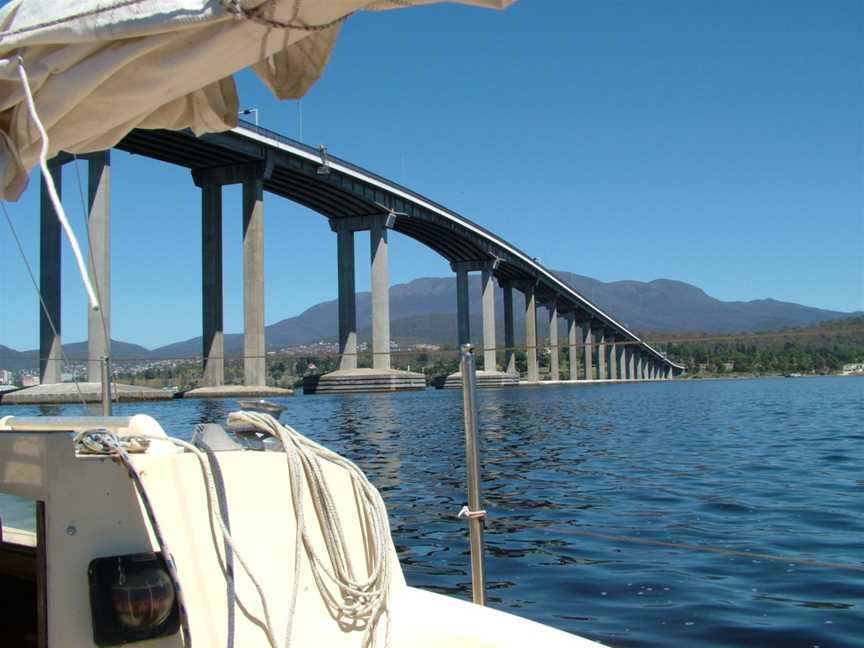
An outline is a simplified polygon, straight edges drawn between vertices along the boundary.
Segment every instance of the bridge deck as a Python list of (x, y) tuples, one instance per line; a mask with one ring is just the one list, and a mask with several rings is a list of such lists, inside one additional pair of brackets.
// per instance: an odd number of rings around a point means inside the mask
[[(476, 223), (407, 188), (351, 163), (327, 154), (326, 161), (319, 150), (263, 128), (244, 123), (231, 131), (197, 137), (186, 131), (135, 130), (117, 145), (118, 149), (188, 168), (195, 173), (259, 164), (268, 169), (264, 185), (264, 190), (304, 205), (330, 219), (370, 216), (392, 210), (398, 214), (392, 229), (425, 244), (451, 262), (499, 260), (494, 274), (500, 279), (533, 284), (539, 303), (556, 302), (560, 313), (572, 313), (615, 331), (624, 338), (624, 342), (637, 343), (646, 353), (679, 371), (684, 367), (672, 362), (528, 255)], [(327, 173), (318, 173), (322, 166), (329, 168)]]

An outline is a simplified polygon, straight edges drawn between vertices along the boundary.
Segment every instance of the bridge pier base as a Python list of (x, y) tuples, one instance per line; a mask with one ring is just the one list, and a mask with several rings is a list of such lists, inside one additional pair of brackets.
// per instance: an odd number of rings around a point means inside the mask
[[(460, 347), (470, 341), (469, 272), (479, 270), (481, 274), (481, 284), (483, 327), (483, 370), (476, 371), (476, 384), (480, 388), (511, 386), (518, 384), (519, 374), (497, 371), (496, 355), (494, 274), (495, 262), (491, 260), (453, 262), (451, 266), (457, 276), (457, 297), (458, 343)], [(462, 376), (460, 372), (455, 372), (442, 381), (438, 380), (434, 383), (437, 388), (451, 389), (462, 388)], [(512, 292), (511, 294), (511, 335), (512, 333)], [(506, 316), (507, 308), (505, 302), (505, 333), (507, 328)]]
[[(425, 376), (421, 373), (398, 370), (391, 368), (390, 341), (388, 229), (392, 228), (395, 217), (389, 214), (331, 219), (331, 229), (337, 233), (337, 249), (339, 318), (340, 368), (330, 373), (304, 377), (304, 394), (336, 394), (424, 390), (426, 386)], [(370, 234), (372, 352), (372, 368), (358, 368), (356, 337), (357, 332), (354, 260), (354, 232), (367, 230)]]

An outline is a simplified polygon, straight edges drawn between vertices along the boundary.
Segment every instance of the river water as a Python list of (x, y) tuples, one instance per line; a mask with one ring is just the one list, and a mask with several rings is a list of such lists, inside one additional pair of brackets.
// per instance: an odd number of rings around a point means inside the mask
[[(614, 646), (864, 646), (864, 378), (818, 378), (657, 382), (640, 384), (528, 387), (480, 391), (483, 501), (489, 515), (486, 538), (490, 604)], [(465, 500), (461, 392), (428, 391), (417, 393), (286, 398), (282, 421), (356, 461), (381, 490), (390, 512), (394, 540), (409, 584), (470, 598), (466, 527), (454, 517)], [(120, 405), (116, 414), (147, 413), (157, 417), (170, 434), (187, 437), (196, 422), (223, 420), (234, 401), (189, 401)], [(0, 406), (0, 415), (47, 413), (81, 414), (82, 407), (38, 408)], [(751, 552), (785, 557), (778, 560), (724, 552)], [(719, 548), (722, 552), (696, 551), (693, 546)]]

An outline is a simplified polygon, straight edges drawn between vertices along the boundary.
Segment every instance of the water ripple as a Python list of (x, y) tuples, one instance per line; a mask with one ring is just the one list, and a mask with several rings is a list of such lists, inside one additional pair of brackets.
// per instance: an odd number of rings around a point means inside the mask
[[(489, 599), (494, 605), (615, 646), (852, 646), (864, 643), (864, 573), (801, 565), (796, 559), (864, 565), (864, 433), (864, 379), (824, 379), (674, 382), (635, 385), (527, 388), (482, 391), (479, 396), (484, 507), (490, 512), (486, 531)], [(381, 490), (390, 511), (394, 540), (409, 583), (470, 599), (467, 530), (454, 516), (464, 502), (464, 442), (460, 393), (428, 391), (414, 394), (291, 398), (283, 420), (359, 463)], [(223, 418), (235, 405), (228, 400), (123, 405), (120, 413), (146, 409), (175, 434), (186, 435), (194, 423)], [(689, 551), (685, 548), (614, 541), (614, 536), (786, 556), (786, 561)], [(0, 414), (33, 414), (33, 408), (0, 408)], [(65, 413), (80, 413), (81, 408), (63, 407)]]

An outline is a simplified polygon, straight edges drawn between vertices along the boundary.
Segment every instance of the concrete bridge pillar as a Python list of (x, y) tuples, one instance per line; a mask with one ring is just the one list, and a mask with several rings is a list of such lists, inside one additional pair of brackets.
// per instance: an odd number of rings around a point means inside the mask
[(617, 347), (617, 356), (618, 378), (621, 380), (627, 380), (628, 376), (627, 369), (627, 341), (623, 339)]
[(210, 184), (201, 187), (202, 207), (202, 312), (203, 368), (202, 385), (206, 387), (222, 386), (224, 382), (224, 337), (223, 314), (222, 224), (222, 194), (221, 185)]
[[(41, 384), (52, 384), (61, 382), (62, 369), (61, 308), (61, 287), (62, 267), (61, 228), (47, 190), (46, 180), (42, 177), (40, 200), (40, 269), (39, 286), (43, 304), (40, 305), (39, 314), (40, 347), (39, 352), (40, 380)], [(49, 163), (49, 171), (54, 181), (58, 195), (62, 195), (62, 163), (53, 161)]]
[(577, 331), (576, 312), (567, 314), (568, 342), (569, 364), (569, 381), (577, 381), (579, 368), (578, 357), (578, 336)]
[(88, 263), (88, 271), (101, 306), (98, 311), (88, 310), (88, 382), (101, 382), (101, 359), (110, 354), (110, 206), (110, 151), (102, 151), (87, 156), (88, 162), (88, 238), (89, 242)]
[(484, 370), (488, 372), (493, 372), (497, 370), (496, 355), (495, 304), (495, 286), (492, 263), (482, 270), (481, 278), (482, 298), (483, 328)]
[[(395, 225), (396, 215), (391, 212), (382, 214), (334, 218), (330, 220), (330, 228), (337, 234), (338, 302), (340, 362), (338, 370), (322, 375), (317, 374), (304, 376), (303, 390), (308, 394), (342, 394), (368, 392), (384, 392), (426, 389), (425, 376), (420, 373), (396, 370), (391, 368), (389, 296), (389, 254), (388, 231)], [(355, 274), (354, 232), (369, 230), (371, 280), (372, 367), (359, 368), (357, 355), (357, 326)]]
[(637, 354), (636, 362), (637, 374), (637, 380), (646, 380), (646, 366), (641, 349)]
[(612, 380), (619, 380), (620, 378), (618, 367), (618, 347), (616, 343), (616, 334), (613, 333), (608, 334), (608, 339), (610, 343), (608, 347), (608, 356), (609, 378)]
[(594, 330), (594, 340), (597, 356), (597, 376), (598, 380), (604, 380), (608, 379), (607, 349), (605, 341), (605, 332), (602, 326)]
[(382, 370), (391, 369), (390, 354), (389, 284), (388, 238), (387, 233), (388, 216), (383, 215), (372, 219), (370, 233), (371, 255), (372, 331), (373, 345), (373, 368)]
[(357, 370), (357, 328), (355, 274), (354, 231), (346, 227), (340, 227), (338, 219), (333, 219), (329, 223), (337, 235), (338, 300), (338, 321), (340, 361), (339, 370)]
[(636, 361), (637, 351), (635, 345), (628, 346), (627, 353), (628, 377), (630, 380), (634, 380), (638, 379), (637, 371), (636, 366)]
[(244, 382), (247, 387), (264, 387), (266, 383), (266, 355), (264, 297), (264, 219), (263, 204), (264, 182), (272, 174), (273, 161), (269, 158), (224, 166), (193, 169), (191, 173), (194, 184), (202, 190), (202, 309), (203, 367), (202, 386), (207, 389), (224, 385), (223, 267), (222, 258), (222, 185), (242, 184), (243, 313), (244, 317)]
[(451, 264), (456, 273), (457, 285), (457, 325), (458, 337), (457, 344), (461, 349), (461, 346), (470, 342), (470, 313), (469, 298), (468, 269), (462, 264)]
[(582, 323), (583, 346), (584, 352), (584, 376), (586, 381), (591, 381), (595, 380), (594, 371), (594, 364), (593, 359), (595, 351), (593, 334), (590, 320)]
[(558, 313), (557, 302), (553, 301), (548, 307), (549, 317), (549, 334), (550, 356), (550, 380), (556, 381), (560, 379), (559, 360), (558, 327)]
[(526, 341), (527, 381), (539, 381), (539, 371), (537, 359), (536, 305), (535, 286), (534, 282), (527, 282), (522, 285), (521, 289), (524, 295), (525, 301)]
[[(452, 262), (451, 267), (457, 276), (457, 316), (460, 345), (470, 342), (469, 291), (469, 272), (481, 271), (481, 279), (483, 336), (483, 367), (477, 376), (477, 387), (497, 387), (518, 384), (518, 378), (512, 358), (508, 357), (508, 363), (512, 365), (512, 372), (498, 372), (497, 367), (497, 353), (495, 321), (495, 288), (494, 273), (498, 265), (497, 259), (482, 259)], [(512, 312), (512, 287), (508, 284), (504, 287), (505, 307), (505, 338), (510, 340), (508, 344), (512, 346), (513, 329)], [(445, 388), (461, 387), (461, 373), (457, 372), (447, 377), (443, 384)]]
[(503, 292), (504, 324), (505, 352), (505, 372), (511, 374), (516, 374), (515, 357), (515, 340), (514, 329), (513, 306), (513, 288), (511, 282), (502, 280), (501, 284)]
[(262, 386), (266, 384), (266, 351), (264, 325), (264, 243), (263, 178), (257, 178), (243, 183), (243, 292), (244, 314), (244, 385), (249, 386)]

